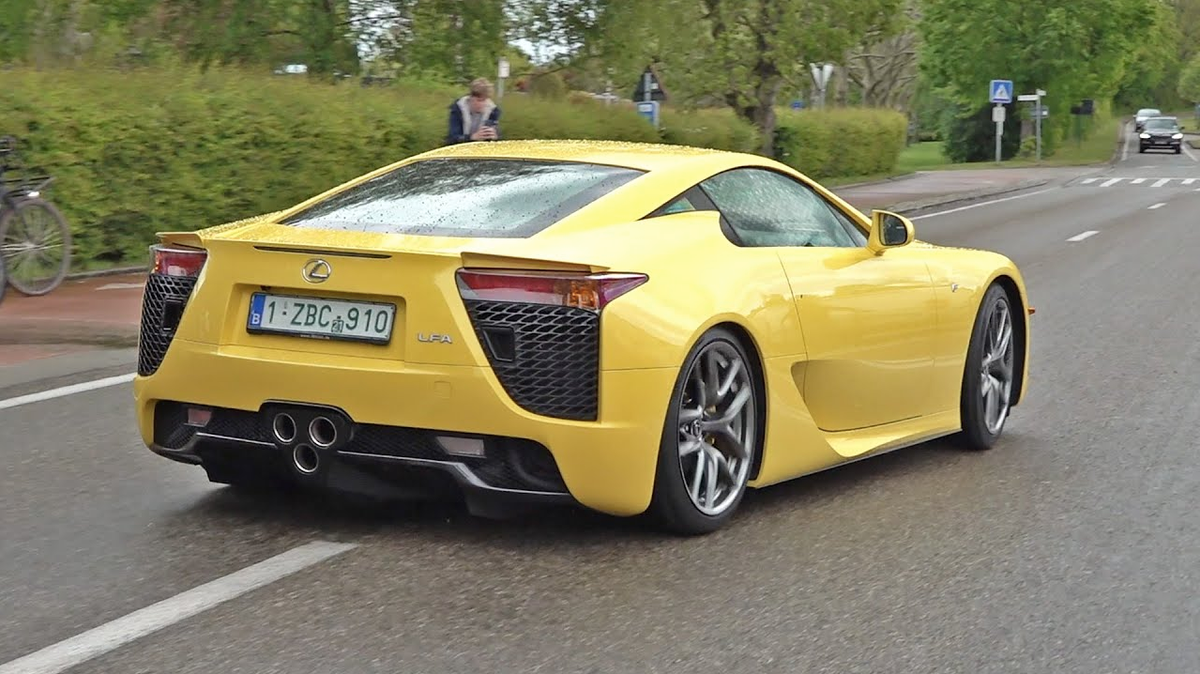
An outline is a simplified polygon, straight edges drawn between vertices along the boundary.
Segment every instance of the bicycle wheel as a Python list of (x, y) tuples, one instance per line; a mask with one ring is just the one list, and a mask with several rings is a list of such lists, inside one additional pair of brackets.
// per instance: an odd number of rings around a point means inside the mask
[(60, 212), (51, 204), (39, 198), (19, 200), (15, 209), (6, 210), (0, 218), (0, 254), (4, 259), (7, 268), (8, 284), (22, 294), (35, 296), (48, 293), (59, 286), (69, 270), (71, 238), (69, 227)]

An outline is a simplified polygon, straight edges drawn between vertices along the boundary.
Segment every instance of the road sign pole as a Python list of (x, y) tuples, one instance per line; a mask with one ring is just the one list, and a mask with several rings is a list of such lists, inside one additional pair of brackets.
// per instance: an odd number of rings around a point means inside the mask
[(1038, 96), (1035, 106), (1035, 126), (1036, 148), (1036, 161), (1040, 163), (1042, 156), (1042, 111), (1041, 96)]
[(651, 75), (648, 69), (643, 76), (643, 85), (644, 93), (643, 102), (649, 102), (652, 100), (651, 91)]
[(1006, 117), (1006, 110), (1005, 105), (1013, 102), (1013, 82), (1009, 80), (992, 80), (989, 86), (989, 99), (995, 106), (993, 110), (993, 120), (996, 125), (995, 155), (997, 164), (1002, 161), (1002, 143), (1003, 127)]
[(1000, 112), (1004, 107), (1000, 105), (995, 105), (993, 116), (996, 125), (995, 136), (995, 159), (996, 163), (1001, 163), (1002, 159), (1002, 143), (1003, 121), (1001, 121)]

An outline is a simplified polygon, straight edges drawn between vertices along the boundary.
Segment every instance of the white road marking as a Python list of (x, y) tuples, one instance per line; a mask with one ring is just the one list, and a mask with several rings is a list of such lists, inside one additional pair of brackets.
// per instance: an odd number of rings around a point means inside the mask
[(1029, 197), (1059, 189), (1058, 187), (1053, 187), (1036, 191), (1002, 198), (941, 211), (912, 217), (910, 220), (917, 220), (949, 214), (976, 208)]
[(1158, 203), (1148, 207), (1148, 210), (1154, 210), (1162, 207), (1166, 205), (1166, 203)]
[[(1086, 231), (1082, 233), (1067, 239), (1068, 242), (1078, 242), (1086, 239), (1099, 233), (1098, 231)], [(1, 671), (0, 674), (4, 674)]]
[(0, 400), (0, 410), (7, 409), (89, 391), (115, 386), (133, 381), (135, 375), (131, 373), (67, 386), (31, 394)]
[(1091, 178), (1082, 179), (1081, 184), (1090, 184), (1098, 180), (1098, 178), (1093, 177)]
[(1182, 146), (1182, 148), (1185, 154), (1194, 161), (1200, 162), (1200, 156), (1199, 158), (1185, 142)]
[(1125, 178), (1112, 178), (1101, 185), (1101, 187), (1108, 187), (1117, 183)]
[(108, 283), (95, 289), (99, 291), (119, 289), (139, 289), (144, 288), (145, 283)]
[(1156, 188), (1160, 187), (1170, 182), (1170, 178), (1164, 178), (1159, 180), (1151, 186)]
[(1193, 184), (1196, 180), (1195, 178), (1190, 178), (1186, 179), (1183, 179), (1182, 182), (1183, 185), (1189, 185)]
[(1138, 178), (1133, 180), (1132, 179), (1132, 184), (1140, 184), (1146, 181), (1148, 179), (1144, 178)]
[(274, 582), (354, 548), (356, 544), (316, 541), (292, 549), (281, 554), (131, 613), (103, 625), (0, 666), (0, 674), (52, 674), (63, 671), (256, 589)]

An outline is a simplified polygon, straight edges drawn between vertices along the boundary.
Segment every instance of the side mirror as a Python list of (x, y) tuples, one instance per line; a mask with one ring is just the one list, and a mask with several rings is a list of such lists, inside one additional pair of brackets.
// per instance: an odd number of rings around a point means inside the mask
[(913, 223), (908, 219), (898, 214), (886, 211), (876, 210), (872, 212), (872, 222), (870, 234), (868, 241), (868, 248), (877, 254), (881, 254), (885, 249), (900, 247), (910, 244), (915, 239), (915, 229)]

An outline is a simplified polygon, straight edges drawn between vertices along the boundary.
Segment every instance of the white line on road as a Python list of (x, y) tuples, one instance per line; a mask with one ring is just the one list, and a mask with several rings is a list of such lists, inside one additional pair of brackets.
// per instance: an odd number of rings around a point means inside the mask
[(1154, 210), (1162, 207), (1166, 205), (1166, 203), (1158, 203), (1148, 207), (1148, 210)]
[(1194, 161), (1200, 162), (1200, 158), (1190, 149), (1186, 143), (1182, 144), (1182, 148), (1185, 154)]
[(141, 289), (145, 287), (145, 283), (127, 283), (122, 282), (118, 283), (112, 283), (106, 284), (95, 289), (99, 291), (121, 289)]
[(1193, 184), (1196, 180), (1195, 178), (1190, 178), (1186, 179), (1183, 179), (1182, 182), (1183, 185), (1189, 185)]
[(1098, 178), (1094, 177), (1090, 178), (1082, 179), (1081, 184), (1090, 184), (1098, 180)]
[(1132, 179), (1132, 184), (1140, 184), (1146, 181), (1148, 179), (1144, 178), (1138, 178), (1133, 180)]
[(7, 409), (75, 394), (119, 385), (133, 381), (135, 375), (131, 373), (67, 386), (12, 398), (0, 400), (0, 410)]
[(316, 541), (298, 547), (256, 564), (141, 609), (81, 634), (0, 666), (0, 674), (54, 674), (116, 649), (130, 642), (176, 623), (356, 547), (352, 544)]
[[(1086, 231), (1082, 233), (1067, 239), (1068, 242), (1078, 242), (1088, 238), (1095, 235), (1099, 233), (1098, 231)], [(4, 674), (1, 671), (0, 674)]]
[(969, 205), (946, 210), (912, 217), (910, 220), (917, 220), (949, 214), (976, 208), (1028, 197), (1056, 190), (1061, 188), (1055, 187), (1040, 190), (1033, 192), (1021, 194)]
[(1119, 182), (1125, 178), (1112, 178), (1101, 185), (1101, 187), (1108, 187)]
[(1159, 180), (1151, 186), (1156, 188), (1160, 187), (1170, 182), (1170, 178), (1164, 178)]

